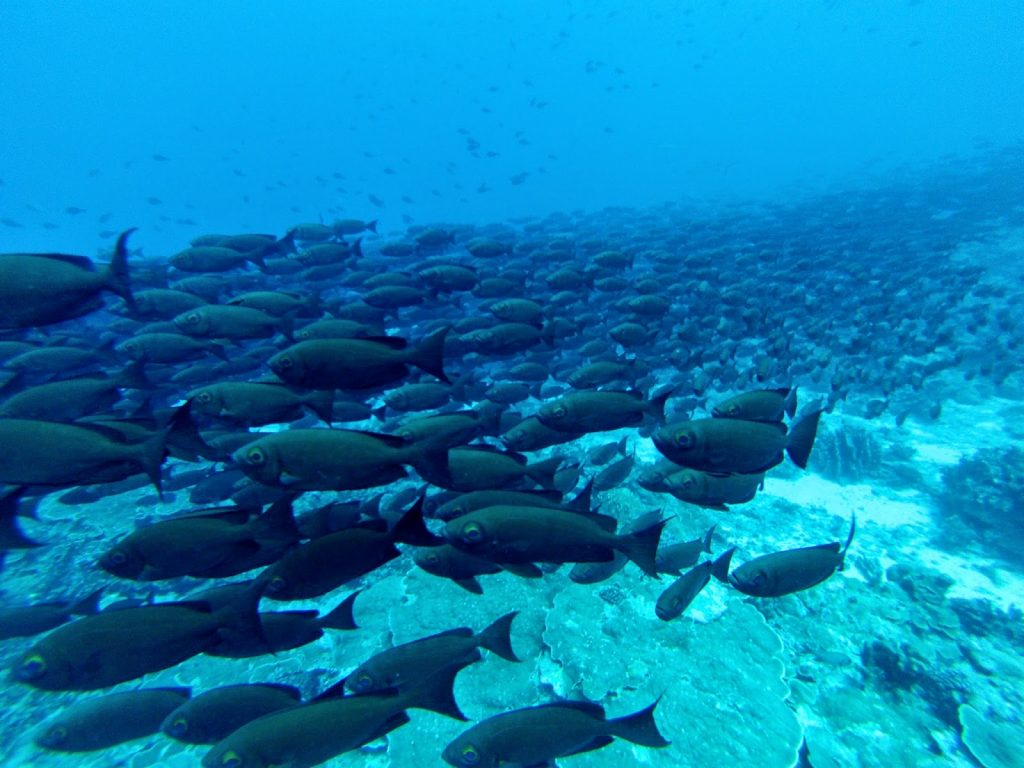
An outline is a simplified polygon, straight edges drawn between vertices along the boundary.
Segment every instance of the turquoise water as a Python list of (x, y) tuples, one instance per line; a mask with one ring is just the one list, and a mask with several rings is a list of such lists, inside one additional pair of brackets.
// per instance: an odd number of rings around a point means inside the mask
[[(673, 578), (650, 579), (631, 563), (602, 584), (574, 584), (567, 565), (530, 580), (508, 572), (481, 576), (482, 596), (418, 569), (407, 552), (352, 584), (278, 610), (331, 609), (357, 587), (356, 632), (333, 631), (301, 648), (244, 661), (200, 656), (109, 690), (254, 682), (285, 682), (310, 698), (383, 649), (458, 626), (479, 630), (512, 609), (516, 665), (490, 654), (458, 674), (454, 696), (471, 722), (562, 698), (592, 700), (617, 718), (659, 701), (654, 719), (672, 746), (655, 750), (620, 740), (600, 750), (558, 759), (560, 765), (1020, 765), (1024, 579), (1020, 449), (1024, 154), (1024, 15), (1013, 2), (953, 7), (931, 3), (650, 3), (639, 9), (608, 3), (303, 4), (154, 5), (6, 3), (1, 28), (0, 253), (76, 253), (107, 262), (117, 234), (132, 226), (130, 268), (136, 292), (182, 279), (167, 259), (210, 232), (285, 234), (299, 224), (378, 220), (361, 238), (362, 256), (326, 274), (240, 268), (220, 274), (211, 304), (257, 288), (320, 296), (328, 313), (364, 298), (383, 273), (422, 289), (426, 265), (451, 262), (512, 283), (511, 295), (539, 301), (551, 336), (506, 353), (472, 347), (469, 323), (492, 322), (485, 290), (425, 291), (413, 305), (380, 316), (383, 331), (416, 340), (444, 324), (455, 326), (445, 349), (445, 370), (464, 385), (442, 409), (481, 406), (484, 390), (524, 360), (539, 363), (552, 376), (509, 409), (526, 417), (567, 391), (567, 374), (598, 358), (630, 361), (631, 373), (617, 384), (652, 392), (672, 386), (667, 421), (704, 417), (717, 402), (748, 389), (797, 385), (801, 412), (826, 407), (806, 472), (787, 461), (771, 469), (755, 499), (720, 511), (641, 488), (639, 474), (662, 458), (651, 439), (652, 420), (527, 453), (532, 462), (559, 455), (582, 472), (560, 477), (560, 490), (583, 487), (599, 448), (622, 437), (636, 464), (628, 478), (594, 494), (601, 511), (625, 525), (655, 508), (669, 518), (663, 542), (688, 541), (717, 525), (711, 558), (736, 545), (734, 566), (771, 552), (844, 540), (853, 514), (858, 528), (843, 569), (812, 589), (778, 598), (750, 598), (714, 580), (673, 622), (659, 621), (653, 606)], [(104, 586), (103, 604), (150, 595), (150, 584), (113, 578), (95, 564), (115, 539), (161, 517), (196, 508), (185, 471), (228, 472), (230, 464), (168, 459), (162, 470), (169, 489), (163, 502), (142, 482), (96, 501), (61, 502), (65, 489), (44, 489), (36, 520), (20, 518), (23, 530), (46, 547), (8, 552), (0, 580), (3, 607), (80, 597)], [(4, 765), (198, 765), (204, 752), (155, 734), (110, 749), (76, 755), (42, 750), (33, 739), (71, 703), (102, 694), (36, 690), (7, 677), (0, 688)], [(224, 367), (146, 365), (156, 384), (150, 407), (172, 407), (200, 382), (265, 379), (268, 359), (291, 342), (277, 335), (224, 343)], [(108, 348), (143, 329), (109, 293), (101, 310), (60, 324), (3, 331), (0, 340), (93, 350), (109, 374), (128, 361)], [(413, 709), (410, 723), (330, 765), (441, 765), (440, 752), (470, 724)], [(384, 493), (384, 517), (393, 520), (425, 483), (412, 473), (377, 490), (305, 493), (295, 511)], [(442, 250), (387, 255), (432, 226), (452, 235)], [(180, 600), (209, 584), (187, 577), (152, 584), (160, 601)], [(400, 413), (334, 425), (395, 434)], [(0, 642), (2, 664), (11, 669), (36, 639), (14, 638)], [(146, 398), (130, 395), (95, 412), (129, 416)], [(648, 335), (624, 345), (611, 332), (621, 322), (637, 322)], [(595, 256), (611, 250), (630, 255), (630, 266), (602, 267)], [(658, 295), (667, 309), (645, 315), (628, 301)], [(506, 247), (494, 258), (469, 250), (482, 239)], [(345, 396), (380, 409), (385, 390)], [(52, 372), (29, 370), (30, 385)]]

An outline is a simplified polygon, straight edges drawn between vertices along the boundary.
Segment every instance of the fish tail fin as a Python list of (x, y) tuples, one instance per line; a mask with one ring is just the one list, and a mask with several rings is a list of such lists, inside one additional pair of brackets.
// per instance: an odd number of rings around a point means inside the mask
[(162, 467), (165, 460), (168, 455), (167, 446), (168, 437), (172, 429), (173, 420), (165, 429), (154, 434), (148, 439), (138, 445), (136, 459), (140, 468), (150, 479), (161, 499), (163, 498), (162, 483)]
[(856, 515), (853, 513), (847, 539), (843, 548), (840, 554), (840, 559), (839, 570), (843, 570), (845, 565), (845, 558), (848, 550), (853, 540), (856, 530)]
[(365, 228), (375, 234), (377, 233), (378, 220), (373, 220), (366, 223)]
[(137, 313), (137, 308), (131, 288), (128, 265), (127, 239), (137, 228), (132, 228), (121, 233), (116, 242), (114, 254), (107, 271), (106, 278), (106, 287), (124, 300), (132, 314)]
[(319, 390), (312, 393), (305, 399), (305, 405), (311, 410), (324, 422), (328, 425), (331, 425), (333, 421), (333, 408), (335, 391), (331, 390)]
[(262, 643), (268, 653), (272, 653), (273, 649), (266, 636), (258, 610), (260, 601), (270, 579), (265, 572), (251, 582), (251, 584), (234, 599), (220, 610), (223, 620), (222, 626), (217, 633), (226, 639), (239, 638), (248, 641), (255, 637)]
[(286, 313), (279, 318), (279, 330), (284, 337), (291, 343), (295, 343), (294, 334), (295, 316), (291, 313)]
[(658, 578), (656, 566), (656, 557), (661, 534), (668, 520), (661, 520), (637, 532), (618, 537), (618, 547), (624, 554), (647, 574), (653, 578)]
[(318, 623), (322, 627), (341, 630), (351, 630), (359, 628), (354, 618), (353, 606), (356, 598), (362, 592), (357, 590), (347, 597), (337, 606), (327, 614), (320, 618)]
[(608, 721), (609, 731), (615, 736), (640, 745), (651, 747), (667, 747), (670, 743), (659, 731), (653, 715), (656, 707), (660, 701), (660, 697), (647, 707), (635, 713)]
[(295, 243), (295, 231), (293, 228), (276, 241), (272, 247), (274, 251), (279, 254), (289, 254), (296, 253), (297, 249)]
[(255, 520), (253, 524), (253, 533), (256, 538), (263, 538), (293, 542), (298, 541), (303, 537), (296, 524), (293, 513), (293, 503), (299, 494), (295, 493), (288, 493), (270, 505), (266, 512)]
[(177, 408), (167, 425), (165, 431), (168, 443), (173, 445), (177, 448), (189, 451), (210, 461), (223, 461), (226, 457), (220, 453), (203, 439), (192, 417), (191, 410), (191, 401), (187, 401)]
[(118, 374), (117, 381), (118, 386), (128, 389), (150, 390), (155, 389), (155, 385), (146, 375), (144, 362), (139, 361), (132, 361)]
[(360, 237), (355, 239), (351, 244), (351, 251), (356, 257), (361, 259), (363, 255), (361, 244), (363, 238)]
[(451, 329), (449, 325), (433, 332), (423, 339), (414, 350), (409, 362), (446, 383), (451, 383), (444, 370), (444, 346), (446, 338)]
[(806, 469), (810, 454), (813, 447), (822, 411), (820, 408), (800, 418), (791, 428), (787, 439), (786, 452), (796, 465), (802, 469)]
[(648, 412), (658, 421), (664, 421), (665, 417), (664, 411), (666, 402), (674, 392), (674, 388), (668, 388), (666, 391), (650, 399), (648, 405)]
[(423, 508), (426, 494), (421, 494), (416, 501), (395, 525), (391, 532), (392, 539), (397, 542), (418, 546), (436, 546), (443, 543), (443, 539), (432, 534), (425, 526), (423, 515)]
[(69, 612), (73, 614), (83, 616), (99, 614), (99, 601), (105, 588), (101, 587), (75, 603), (69, 608)]
[(479, 634), (478, 639), (481, 646), (509, 661), (516, 662), (520, 661), (512, 649), (510, 634), (512, 622), (520, 611), (511, 611), (496, 620)]
[(448, 460), (448, 448), (443, 445), (432, 445), (426, 443), (412, 445), (413, 455), (409, 463), (414, 467), (424, 480), (442, 487), (451, 483), (451, 479)]
[(455, 678), (464, 665), (459, 663), (455, 663), (450, 666), (438, 671), (420, 683), (416, 688), (409, 691), (404, 697), (406, 707), (428, 710), (451, 717), (456, 720), (467, 721), (468, 719), (462, 712), (455, 699), (453, 690)]
[(713, 524), (708, 530), (702, 542), (702, 550), (709, 554), (712, 554), (712, 542), (716, 526)]
[(551, 490), (555, 489), (555, 475), (564, 462), (564, 457), (559, 456), (555, 456), (542, 461), (527, 465), (526, 470), (528, 476), (543, 488)]
[(784, 409), (786, 414), (792, 419), (795, 415), (797, 407), (797, 386), (794, 386), (789, 389), (784, 401)]
[(591, 511), (593, 494), (593, 479), (589, 479), (583, 488), (566, 506), (576, 511)]
[(711, 573), (719, 582), (729, 584), (729, 572), (732, 558), (736, 547), (732, 547), (717, 558), (712, 564), (712, 568)]
[(13, 489), (0, 498), (0, 553), (15, 549), (25, 549), (43, 546), (43, 544), (30, 539), (21, 529), (17, 521), (19, 502), (27, 487), (22, 486)]
[(261, 272), (265, 272), (267, 267), (264, 255), (264, 249), (261, 248), (250, 251), (245, 254), (245, 260), (256, 265), (260, 270)]

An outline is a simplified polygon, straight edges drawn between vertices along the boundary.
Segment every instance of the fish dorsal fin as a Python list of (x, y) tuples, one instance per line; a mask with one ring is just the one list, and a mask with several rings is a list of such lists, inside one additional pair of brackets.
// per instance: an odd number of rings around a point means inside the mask
[(537, 706), (537, 709), (552, 708), (569, 708), (599, 719), (604, 720), (605, 716), (605, 711), (602, 705), (592, 702), (566, 699)]
[(408, 342), (405, 338), (386, 336), (366, 336), (351, 340), (376, 343), (387, 347), (394, 350), (402, 350), (408, 348)]
[(297, 688), (290, 685), (278, 683), (255, 683), (254, 686), (267, 689), (271, 689), (279, 691), (298, 701), (301, 700), (301, 691)]
[(77, 267), (91, 272), (95, 272), (95, 263), (87, 257), (76, 255), (53, 253), (30, 255), (36, 258), (50, 260), (59, 262)]

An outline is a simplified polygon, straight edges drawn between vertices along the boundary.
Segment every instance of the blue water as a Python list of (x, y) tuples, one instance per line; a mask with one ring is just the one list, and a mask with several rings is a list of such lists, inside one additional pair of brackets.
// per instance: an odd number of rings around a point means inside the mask
[[(486, 575), (481, 597), (397, 560), (364, 580), (356, 633), (334, 633), (296, 651), (246, 662), (201, 657), (143, 679), (147, 686), (283, 681), (311, 694), (383, 648), (457, 626), (481, 629), (502, 613), (520, 609), (512, 637), (521, 665), (489, 657), (459, 674), (455, 695), (471, 721), (562, 697), (595, 700), (619, 717), (662, 697), (657, 726), (673, 746), (659, 751), (626, 743), (559, 760), (559, 765), (1020, 766), (1024, 704), (1021, 455), (1024, 208), (1024, 6), (1015, 2), (643, 2), (380, 2), (59, 3), (6, 0), (0, 10), (0, 252), (63, 252), (107, 259), (117, 234), (134, 226), (132, 268), (160, 268), (196, 236), (213, 232), (285, 233), (296, 224), (355, 218), (380, 222), (364, 239), (365, 265), (380, 271), (415, 270), (420, 256), (388, 261), (377, 249), (434, 225), (459, 234), (445, 258), (495, 274), (529, 265), (541, 302), (553, 299), (543, 280), (561, 253), (552, 243), (571, 240), (564, 264), (584, 271), (599, 242), (638, 255), (625, 288), (588, 293), (564, 315), (619, 320), (618, 293), (632, 297), (632, 281), (655, 275), (675, 313), (647, 324), (664, 332), (650, 344), (648, 384), (683, 387), (674, 419), (748, 388), (800, 384), (802, 403), (829, 403), (808, 472), (779, 466), (754, 501), (722, 513), (649, 493), (630, 480), (601, 496), (602, 511), (628, 521), (657, 506), (676, 519), (675, 541), (694, 537), (716, 523), (741, 563), (757, 554), (844, 539), (852, 513), (860, 525), (846, 569), (813, 590), (775, 600), (749, 600), (712, 583), (682, 618), (666, 624), (653, 617), (663, 587), (630, 566), (604, 585), (574, 585), (565, 568), (536, 580)], [(79, 597), (104, 584), (110, 600), (147, 591), (99, 572), (95, 557), (136, 523), (190, 508), (183, 492), (161, 509), (145, 487), (92, 504), (66, 505), (48, 495), (26, 528), (48, 548), (9, 555), (0, 579), (3, 606)], [(69, 755), (40, 750), (32, 734), (82, 694), (39, 692), (7, 679), (0, 686), (0, 757), (7, 766), (198, 765), (202, 753), (156, 735), (103, 752)], [(441, 751), (467, 724), (416, 711), (409, 725), (330, 765), (439, 766)], [(462, 293), (400, 317), (387, 328), (419, 339), (430, 322), (486, 315), (483, 302)], [(584, 437), (559, 453), (585, 465), (596, 446), (626, 436), (640, 466), (661, 459), (645, 432), (631, 428)], [(735, 335), (730, 289), (772, 307), (751, 332)], [(495, 237), (524, 249), (487, 263), (470, 258), (464, 246), (475, 236)], [(488, 382), (519, 359), (469, 357), (456, 362)], [(117, 313), (101, 312), (66, 327), (124, 333)], [(557, 376), (582, 361), (573, 342), (542, 360)], [(9, 669), (32, 642), (16, 638), (0, 644), (0, 663)], [(339, 302), (359, 294), (340, 279), (315, 290)], [(551, 380), (518, 410), (528, 416), (561, 385)], [(239, 293), (261, 283), (252, 268), (234, 273)], [(348, 589), (294, 607), (332, 609)], [(26, 334), (34, 343), (61, 339), (59, 326)], [(198, 586), (194, 580), (168, 586), (168, 600)], [(776, 280), (802, 258), (812, 266)], [(269, 287), (303, 291), (285, 278)]]

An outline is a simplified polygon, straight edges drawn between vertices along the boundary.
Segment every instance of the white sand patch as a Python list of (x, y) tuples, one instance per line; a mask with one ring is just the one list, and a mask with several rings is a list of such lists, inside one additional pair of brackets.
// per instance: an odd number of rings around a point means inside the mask
[(913, 492), (897, 492), (886, 489), (889, 495), (882, 495), (879, 489), (869, 485), (842, 485), (812, 474), (805, 474), (794, 480), (774, 479), (765, 485), (764, 496), (777, 496), (793, 503), (822, 507), (832, 514), (847, 520), (855, 513), (859, 523), (870, 522), (889, 528), (900, 528), (908, 526), (923, 527), (931, 524), (928, 508), (919, 502), (892, 497), (901, 496), (915, 499), (919, 495)]
[(1024, 606), (1024, 576), (1017, 572), (1006, 570), (997, 562), (977, 557), (964, 557), (946, 551), (925, 547), (916, 552), (921, 563), (940, 572), (953, 579), (954, 583), (947, 594), (948, 598), (979, 599), (988, 600), (999, 606), (1005, 612), (1011, 605)]

